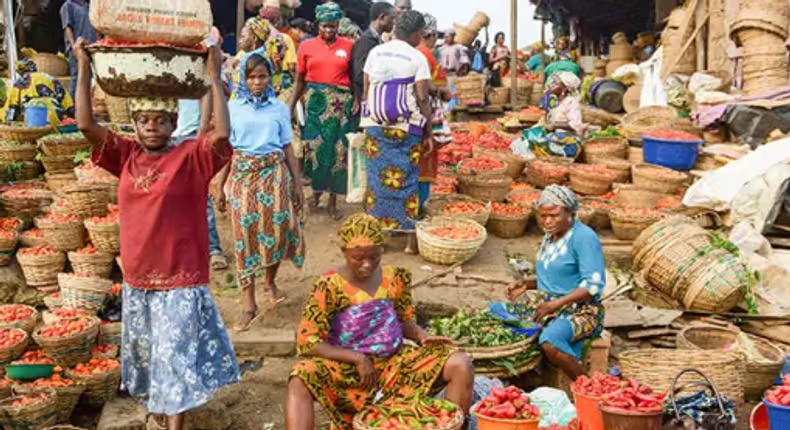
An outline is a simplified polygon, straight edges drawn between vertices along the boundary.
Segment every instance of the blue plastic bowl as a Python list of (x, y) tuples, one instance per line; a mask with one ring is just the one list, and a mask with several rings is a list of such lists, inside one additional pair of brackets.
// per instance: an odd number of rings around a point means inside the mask
[(34, 128), (47, 126), (49, 122), (48, 115), (48, 111), (46, 107), (36, 106), (25, 107), (24, 115), (25, 113), (25, 119), (26, 127), (30, 128)]
[(644, 159), (646, 163), (658, 165), (677, 170), (682, 170), (687, 171), (694, 167), (698, 157), (700, 145), (704, 144), (704, 140), (669, 140), (643, 136), (642, 141)]
[(768, 410), (768, 416), (771, 429), (790, 429), (790, 407), (786, 407), (773, 404), (764, 400), (763, 402), (766, 406)]

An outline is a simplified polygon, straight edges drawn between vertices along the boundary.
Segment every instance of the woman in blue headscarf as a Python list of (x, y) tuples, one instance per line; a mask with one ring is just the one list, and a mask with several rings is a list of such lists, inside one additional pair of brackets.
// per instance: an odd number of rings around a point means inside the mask
[(235, 243), (236, 263), (240, 284), (243, 290), (243, 310), (240, 321), (235, 327), (237, 331), (247, 331), (259, 314), (255, 298), (255, 277), (259, 272), (264, 272), (264, 286), (270, 294), (273, 303), (282, 302), (285, 298), (274, 283), (281, 260), (290, 259), (298, 268), (304, 263), (304, 244), (302, 210), (304, 198), (301, 186), (301, 173), (291, 145), (293, 136), (289, 108), (277, 98), (271, 83), (272, 63), (264, 56), (253, 51), (241, 60), (240, 77), (235, 99), (229, 103), (231, 133), (230, 142), (234, 149), (229, 176), (226, 172), (221, 181), (228, 180), (229, 198)]
[(583, 346), (602, 333), (604, 310), (600, 300), (605, 286), (605, 263), (601, 244), (595, 232), (576, 218), (579, 202), (573, 191), (563, 186), (551, 185), (542, 192), (538, 204), (538, 221), (545, 234), (536, 257), (537, 291), (526, 291), (531, 287), (525, 284), (516, 284), (509, 289), (508, 294), (513, 301), (527, 309), (535, 320), (543, 324), (544, 328), (539, 340), (546, 358), (573, 380), (585, 373), (581, 362)]

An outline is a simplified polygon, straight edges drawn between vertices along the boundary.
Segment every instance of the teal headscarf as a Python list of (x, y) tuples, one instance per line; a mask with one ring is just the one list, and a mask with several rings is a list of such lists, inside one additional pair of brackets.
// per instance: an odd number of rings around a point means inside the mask
[(341, 7), (337, 4), (333, 2), (330, 2), (317, 6), (315, 10), (316, 23), (334, 22), (338, 22), (344, 17), (344, 13)]

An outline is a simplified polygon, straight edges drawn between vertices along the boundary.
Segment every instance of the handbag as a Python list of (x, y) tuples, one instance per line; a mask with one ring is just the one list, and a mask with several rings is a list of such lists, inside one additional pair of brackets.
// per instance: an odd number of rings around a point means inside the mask
[[(720, 394), (714, 383), (702, 372), (696, 369), (685, 369), (678, 373), (674, 379), (669, 392), (671, 402), (674, 409), (674, 417), (670, 416), (666, 417), (661, 430), (736, 430), (736, 426), (730, 422), (730, 418), (724, 408), (724, 403)], [(687, 415), (681, 416), (677, 406), (676, 394), (690, 387), (698, 387), (710, 391), (716, 399), (718, 407), (718, 413), (714, 412), (705, 413), (699, 423)], [(706, 382), (695, 381), (678, 388), (678, 383), (681, 377), (688, 373), (694, 373), (701, 377)]]

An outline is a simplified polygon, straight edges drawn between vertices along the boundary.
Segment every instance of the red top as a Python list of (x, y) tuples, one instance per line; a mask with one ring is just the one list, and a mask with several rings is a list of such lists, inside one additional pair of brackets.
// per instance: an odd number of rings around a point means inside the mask
[(422, 44), (420, 44), (417, 48), (426, 58), (428, 62), (431, 73), (432, 80), (435, 85), (440, 86), (445, 86), (447, 82), (446, 74), (443, 68), (440, 67), (439, 63), (434, 54), (432, 50), (428, 47)]
[(332, 45), (327, 44), (320, 36), (302, 42), (298, 49), (298, 55), (297, 72), (306, 75), (305, 79), (307, 83), (325, 84), (343, 87), (351, 87), (350, 73), (351, 54), (354, 43), (350, 40), (338, 36)]
[(119, 204), (121, 231), (120, 245), (124, 271), (124, 281), (132, 288), (158, 290), (207, 285), (209, 281), (208, 225), (205, 210), (207, 203), (209, 182), (229, 160), (232, 154), (230, 144), (216, 152), (207, 137), (203, 135), (160, 153), (147, 152), (135, 139), (125, 138), (108, 131), (104, 145), (94, 147), (92, 161), (119, 178)]

